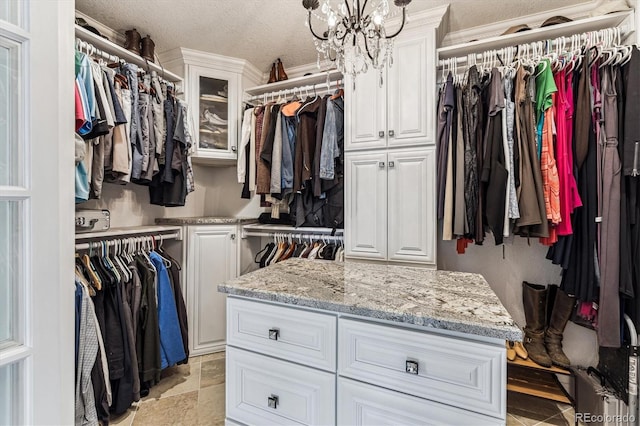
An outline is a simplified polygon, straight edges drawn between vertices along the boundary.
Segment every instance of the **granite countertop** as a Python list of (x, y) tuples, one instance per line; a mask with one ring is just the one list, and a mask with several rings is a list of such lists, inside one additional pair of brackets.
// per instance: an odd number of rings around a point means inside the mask
[(523, 334), (486, 281), (481, 275), (461, 272), (438, 271), (421, 268), (368, 263), (323, 261), (294, 258), (247, 274), (218, 286), (218, 291), (235, 295), (362, 316), (454, 331), (469, 334), (516, 341), (522, 341)]
[(177, 217), (175, 218), (156, 218), (154, 223), (165, 225), (198, 225), (221, 224), (244, 224), (257, 222), (257, 218), (241, 218), (219, 217)]

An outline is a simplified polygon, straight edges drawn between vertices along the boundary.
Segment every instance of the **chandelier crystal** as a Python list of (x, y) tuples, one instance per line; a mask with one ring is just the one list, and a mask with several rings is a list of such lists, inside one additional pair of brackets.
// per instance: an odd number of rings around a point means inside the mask
[[(413, 0), (394, 0), (395, 7), (402, 9), (390, 9), (389, 0), (363, 0), (361, 5), (361, 0), (323, 0), (320, 8), (320, 0), (302, 0), (303, 5), (308, 12), (306, 23), (314, 37), (314, 41), (318, 54), (318, 67), (321, 67), (321, 54), (324, 60), (334, 64), (339, 71), (354, 77), (360, 73), (365, 73), (371, 68), (377, 69), (380, 74), (380, 84), (382, 84), (382, 73), (386, 64), (392, 65), (393, 38), (397, 36), (403, 29), (406, 21), (406, 6)], [(396, 15), (401, 10), (402, 20), (400, 28), (388, 35), (384, 24), (388, 19)], [(312, 14), (320, 20), (327, 23), (327, 30), (320, 34), (315, 31), (312, 25)], [(322, 15), (314, 13), (319, 7)]]

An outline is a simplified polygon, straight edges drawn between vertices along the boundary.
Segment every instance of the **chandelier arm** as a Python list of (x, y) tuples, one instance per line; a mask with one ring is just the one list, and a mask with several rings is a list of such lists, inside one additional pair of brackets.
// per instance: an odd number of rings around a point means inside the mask
[(363, 37), (364, 43), (366, 50), (368, 56), (372, 62), (373, 64), (374, 60), (374, 59), (370, 52), (368, 45), (367, 39), (365, 35), (362, 33), (361, 33)]
[(328, 39), (328, 38), (320, 36), (317, 34), (315, 32), (312, 27), (311, 16), (311, 12), (309, 9), (308, 16), (309, 27), (311, 32), (313, 36), (320, 40), (325, 41), (329, 40)]
[(348, 0), (344, 0), (343, 4), (344, 3), (345, 4), (347, 11), (347, 15), (350, 16), (351, 16), (351, 11), (349, 5)]
[(356, 0), (357, 4), (357, 20), (360, 21), (362, 13), (362, 10), (360, 8), (360, 0)]
[(365, 9), (368, 2), (368, 0), (364, 0), (364, 3), (362, 7), (362, 14), (364, 14)]
[(395, 37), (400, 34), (404, 27), (406, 22), (406, 7), (403, 6), (402, 10), (403, 12), (402, 19), (402, 23), (400, 28), (393, 34), (389, 36), (385, 36), (386, 39), (391, 39)]

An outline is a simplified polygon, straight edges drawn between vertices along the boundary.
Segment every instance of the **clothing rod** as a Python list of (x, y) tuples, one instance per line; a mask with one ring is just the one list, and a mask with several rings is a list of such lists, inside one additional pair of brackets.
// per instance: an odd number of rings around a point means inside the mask
[[(77, 50), (82, 51), (90, 56), (97, 56), (111, 62), (123, 63), (127, 63), (127, 61), (114, 54), (111, 54), (94, 46), (94, 45), (89, 42), (85, 41), (80, 38), (76, 37), (76, 46)], [(178, 84), (174, 82), (167, 80), (159, 75), (156, 71), (151, 71), (149, 74), (153, 76), (155, 74), (162, 82), (175, 88), (176, 94), (180, 94)], [(140, 70), (146, 73), (144, 69), (139, 66)]]
[(245, 231), (242, 237), (260, 237), (271, 238), (280, 236), (282, 237), (296, 239), (322, 239), (341, 240), (344, 238), (343, 235), (333, 235), (311, 234), (298, 233), (274, 232), (257, 232)]
[[(487, 50), (462, 56), (446, 58), (438, 60), (438, 69), (454, 63), (458, 65), (466, 63), (472, 58), (479, 62), (484, 58), (494, 58), (497, 53), (502, 57), (505, 53), (517, 48), (516, 57), (522, 57), (527, 55), (521, 51), (527, 49), (530, 54), (533, 49), (540, 46), (548, 53), (556, 53), (558, 45), (561, 43), (564, 48), (570, 49), (572, 45), (572, 37), (575, 43), (581, 45), (588, 41), (592, 45), (601, 44), (606, 37), (610, 37), (619, 38), (620, 45), (627, 36), (628, 31), (625, 26), (603, 29), (566, 36), (557, 37), (552, 39), (542, 39), (537, 41)], [(565, 50), (560, 53), (570, 53)]]
[(300, 86), (292, 88), (269, 92), (251, 96), (244, 101), (249, 101), (258, 100), (266, 98), (272, 98), (280, 95), (285, 96), (292, 94), (304, 92), (311, 92), (315, 90), (316, 94), (319, 91), (328, 91), (333, 88), (338, 87), (338, 80), (335, 80), (328, 83), (324, 82), (313, 85)]
[(76, 250), (85, 250), (89, 249), (91, 245), (95, 246), (102, 242), (107, 242), (107, 246), (116, 241), (137, 240), (152, 240), (154, 237), (156, 241), (174, 239), (180, 239), (181, 234), (177, 232), (167, 234), (156, 234), (136, 235), (117, 237), (112, 237), (104, 239), (98, 239), (93, 242), (83, 243), (79, 243), (75, 245)]

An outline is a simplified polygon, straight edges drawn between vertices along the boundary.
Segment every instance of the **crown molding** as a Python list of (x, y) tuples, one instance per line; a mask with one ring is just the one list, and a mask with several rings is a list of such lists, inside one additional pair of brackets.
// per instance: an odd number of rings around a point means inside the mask
[(590, 12), (595, 8), (606, 2), (606, 0), (592, 0), (592, 1), (545, 11), (538, 13), (496, 22), (490, 24), (448, 33), (442, 40), (442, 47), (466, 43), (472, 40), (480, 40), (501, 35), (506, 30), (513, 25), (525, 24), (532, 28), (538, 28), (548, 18), (559, 15), (567, 17), (574, 20), (588, 17)]
[(260, 80), (263, 78), (263, 74), (256, 66), (251, 63), (247, 61), (245, 61), (244, 72), (243, 70), (243, 75), (255, 84), (257, 84), (262, 81)]
[(186, 64), (204, 66), (210, 68), (241, 73), (247, 68), (248, 61), (242, 59), (225, 56), (197, 50), (181, 47), (160, 53), (159, 56), (164, 63), (172, 63), (176, 61), (180, 61)]

